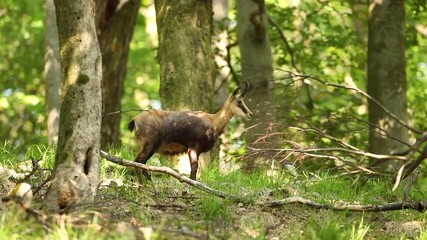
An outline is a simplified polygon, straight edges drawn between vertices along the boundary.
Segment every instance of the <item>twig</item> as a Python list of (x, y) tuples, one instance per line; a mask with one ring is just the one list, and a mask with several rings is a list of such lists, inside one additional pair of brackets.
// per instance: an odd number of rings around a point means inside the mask
[(144, 109), (130, 108), (132, 109), (121, 110), (108, 113), (103, 115), (102, 118), (104, 118), (112, 115), (119, 114), (132, 111), (145, 111), (149, 109)]
[(213, 194), (219, 197), (224, 198), (235, 199), (237, 202), (240, 199), (236, 197), (212, 188), (200, 182), (191, 179), (185, 176), (180, 174), (172, 169), (171, 168), (162, 166), (163, 167), (152, 166), (132, 161), (126, 160), (112, 155), (102, 150), (100, 152), (101, 156), (107, 160), (123, 166), (128, 166), (143, 169), (148, 171), (164, 173), (169, 175), (180, 181), (188, 184), (192, 186), (208, 193)]
[(409, 201), (409, 192), (412, 187), (417, 179), (420, 172), (419, 169), (415, 170), (411, 175), (411, 179), (408, 183), (404, 191), (404, 199), (405, 201)]
[(326, 82), (316, 77), (307, 75), (301, 75), (298, 77), (310, 79), (317, 81), (326, 86), (330, 86), (338, 88), (346, 89), (354, 91), (359, 94), (360, 94), (370, 100), (383, 110), (384, 112), (400, 124), (406, 128), (418, 134), (422, 134), (422, 132), (421, 131), (410, 126), (406, 123), (404, 122), (394, 114), (391, 112), (383, 105), (374, 98), (362, 90), (354, 86), (349, 86), (338, 84), (337, 84)]
[(291, 64), (294, 69), (298, 72), (301, 72), (297, 66), (296, 63), (294, 55), (294, 49), (292, 49), (286, 36), (285, 36), (278, 23), (274, 21), (270, 15), (267, 15), (268, 20), (269, 24), (270, 24), (275, 28), (283, 42), (284, 43), (289, 54), (291, 59)]
[(35, 188), (34, 186), (33, 194), (37, 194), (51, 179), (53, 175), (52, 174), (50, 175), (36, 186)]
[(284, 199), (265, 202), (260, 202), (256, 204), (269, 207), (278, 207), (284, 205), (297, 203), (309, 206), (320, 209), (336, 210), (341, 211), (371, 212), (391, 211), (396, 210), (411, 209), (423, 212), (427, 210), (427, 201), (409, 202), (390, 203), (386, 204), (378, 205), (368, 205), (346, 204), (326, 204), (318, 203), (314, 201), (300, 197), (295, 196), (295, 197), (284, 198)]
[(375, 154), (358, 150), (354, 150), (343, 148), (307, 148), (303, 149), (287, 148), (266, 148), (260, 149), (249, 147), (247, 147), (253, 151), (264, 151), (281, 152), (292, 151), (300, 153), (320, 152), (331, 151), (345, 152), (347, 153), (354, 154), (381, 160), (392, 160), (390, 159), (404, 161), (407, 159), (403, 156), (393, 155), (379, 154)]
[(426, 131), (417, 139), (415, 143), (411, 148), (409, 152), (406, 156), (406, 160), (407, 160), (399, 169), (399, 170), (396, 175), (395, 180), (396, 178), (392, 191), (395, 191), (400, 184), (401, 180), (404, 179), (408, 176), (422, 163), (425, 158), (427, 158), (427, 146), (424, 147), (424, 148), (416, 160), (412, 162), (408, 161), (415, 155), (415, 153), (419, 151), (419, 149), (424, 142), (427, 141), (427, 131)]
[(172, 208), (187, 209), (188, 207), (188, 206), (180, 204), (145, 204), (141, 205), (141, 206), (153, 208), (164, 208), (162, 209), (168, 208)]
[(200, 197), (194, 196), (190, 196), (174, 195), (166, 195), (168, 196), (163, 196), (167, 198), (180, 199), (200, 199)]
[(399, 186), (402, 179), (402, 175), (405, 167), (404, 163), (399, 169), (397, 173), (395, 183), (392, 189), (392, 192), (394, 192), (398, 187)]
[(38, 164), (38, 161), (33, 158), (31, 158), (32, 166), (33, 166), (31, 172), (26, 175), (25, 176), (22, 180), (18, 181), (21, 182), (25, 182), (38, 170), (40, 170), (40, 168)]
[(230, 72), (235, 82), (237, 83), (238, 79), (237, 75), (231, 63), (231, 56), (230, 49), (238, 45), (238, 43), (237, 41), (233, 43), (231, 43), (228, 45), (226, 47), (227, 52), (226, 61), (230, 70)]
[(419, 149), (424, 142), (427, 141), (427, 132), (424, 132), (420, 138), (419, 138), (411, 149), (411, 151), (407, 154), (407, 158), (408, 162), (405, 165), (406, 169), (403, 177), (407, 176), (413, 172), (422, 162), (427, 156), (427, 147), (424, 147), (424, 148), (421, 152), (419, 157), (413, 162), (412, 163), (408, 161), (413, 157), (413, 156), (415, 153), (419, 151)]

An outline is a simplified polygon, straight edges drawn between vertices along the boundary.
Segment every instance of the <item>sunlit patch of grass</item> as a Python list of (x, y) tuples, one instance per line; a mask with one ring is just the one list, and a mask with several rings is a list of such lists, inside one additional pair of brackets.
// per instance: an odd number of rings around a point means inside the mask
[[(117, 179), (123, 182), (126, 182), (131, 176), (132, 175), (129, 167), (124, 167), (114, 163), (108, 161), (101, 157), (100, 159), (101, 173), (101, 178), (108, 179)], [(108, 152), (112, 155), (120, 157), (129, 160), (133, 159), (133, 152), (129, 148), (124, 146), (124, 147), (118, 149), (116, 148), (112, 148), (108, 149)]]
[(7, 141), (2, 144), (4, 145), (0, 147), (0, 165), (8, 167), (12, 167), (12, 166), (16, 165), (17, 160), (19, 153), (19, 149), (11, 145), (10, 142)]
[(315, 178), (305, 180), (303, 185), (305, 194), (309, 197), (315, 198), (319, 201), (326, 202), (344, 201), (349, 203), (368, 204), (373, 204), (382, 203), (399, 200), (398, 196), (402, 196), (402, 192), (392, 192), (391, 190), (392, 186), (389, 180), (374, 178), (370, 178), (363, 181), (359, 179), (354, 179), (349, 177), (345, 177), (327, 174), (323, 174)]
[(284, 172), (278, 176), (268, 176), (267, 170), (263, 169), (249, 173), (244, 172), (239, 170), (228, 173), (222, 173), (216, 168), (211, 168), (204, 173), (202, 177), (202, 181), (207, 183), (208, 185), (218, 189), (224, 189), (225, 192), (229, 194), (238, 196), (243, 195), (248, 195), (248, 193), (257, 193), (261, 191), (279, 189), (283, 188), (286, 184), (290, 182), (289, 175)]
[(345, 226), (331, 219), (324, 219), (323, 221), (319, 221), (311, 220), (308, 224), (307, 229), (305, 233), (305, 239), (322, 240), (337, 239), (349, 239), (349, 234), (350, 236), (348, 229), (345, 229)]
[(40, 162), (41, 167), (48, 168), (52, 169), (54, 167), (56, 150), (50, 147), (35, 145), (31, 145), (27, 150), (26, 154), (25, 155), (25, 160), (28, 160), (33, 159)]

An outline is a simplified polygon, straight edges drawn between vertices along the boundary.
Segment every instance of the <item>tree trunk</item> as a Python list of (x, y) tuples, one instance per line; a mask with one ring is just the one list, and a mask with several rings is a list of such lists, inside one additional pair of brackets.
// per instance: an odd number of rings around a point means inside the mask
[[(263, 143), (255, 143), (258, 138), (272, 132), (276, 112), (272, 88), (273, 80), (273, 63), (269, 39), (267, 33), (267, 17), (265, 8), (265, 4), (263, 0), (237, 0), (236, 4), (237, 10), (237, 37), (241, 56), (242, 74), (243, 79), (249, 82), (251, 86), (249, 91), (246, 96), (248, 106), (255, 115), (249, 123), (249, 126), (256, 125), (247, 131), (246, 136), (247, 145), (257, 148), (265, 146)], [(259, 164), (263, 164), (263, 157), (252, 157), (244, 160), (244, 168), (249, 170)], [(275, 142), (270, 137), (269, 142)]]
[(58, 138), (59, 121), (61, 86), (61, 68), (59, 56), (59, 47), (58, 34), (56, 22), (55, 6), (53, 0), (46, 0), (46, 28), (45, 39), (46, 43), (45, 56), (45, 97), (46, 101), (47, 123), (47, 128), (48, 142), (50, 146), (54, 146), (57, 144)]
[[(140, 0), (126, 0), (123, 4), (119, 4), (120, 1), (103, 1), (97, 0), (97, 21), (99, 41), (103, 62), (103, 115), (113, 112), (121, 110), (121, 99), (123, 95), (129, 49), (129, 44), (132, 38), (134, 28), (140, 4)], [(120, 128), (121, 114), (114, 114), (103, 118), (101, 130), (101, 148), (104, 149), (111, 145), (116, 146), (120, 144)]]
[(54, 172), (54, 177), (47, 192), (44, 203), (47, 210), (54, 211), (65, 211), (80, 204), (93, 202), (98, 185), (99, 177), (99, 159), (102, 95), (101, 97), (102, 61), (96, 34), (95, 21), (95, 1), (75, 0), (71, 1), (55, 0), (60, 50), (62, 86), (62, 101), (60, 117), (58, 144)]
[[(193, 110), (212, 111), (213, 88), (215, 72), (214, 68), (213, 55), (211, 49), (212, 19), (212, 0), (201, 1), (197, 0), (179, 1), (156, 0), (155, 3), (159, 42), (158, 55), (158, 59), (160, 66), (160, 96), (163, 109), (176, 110)], [(199, 170), (203, 170), (208, 160), (204, 156), (199, 163)], [(183, 162), (187, 163), (188, 159)]]
[[(368, 93), (382, 104), (386, 108), (404, 122), (408, 122), (406, 89), (405, 54), (405, 4), (403, 0), (385, 0), (381, 2), (375, 1), (371, 1), (370, 8), (368, 46)], [(390, 154), (399, 152), (405, 149), (405, 145), (391, 138), (397, 138), (404, 142), (408, 143), (408, 130), (392, 118), (376, 104), (370, 101), (369, 104), (369, 119), (370, 125), (369, 147), (371, 152), (382, 154)], [(384, 162), (378, 166), (385, 171), (392, 171), (397, 166), (397, 162)]]

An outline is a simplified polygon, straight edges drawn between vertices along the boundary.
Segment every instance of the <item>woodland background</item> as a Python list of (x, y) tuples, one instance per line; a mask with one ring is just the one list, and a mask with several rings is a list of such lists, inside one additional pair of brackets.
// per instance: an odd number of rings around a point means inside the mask
[[(270, 24), (268, 28), (274, 62), (275, 81), (285, 85), (289, 82), (286, 71), (292, 71), (296, 68), (303, 74), (318, 78), (326, 82), (344, 84), (349, 82), (366, 92), (367, 78), (367, 30), (368, 8), (367, 4), (356, 1), (341, 2), (337, 1), (274, 1), (266, 3), (269, 17), (278, 24), (279, 30)], [(4, 1), (2, 8), (0, 21), (1, 29), (4, 33), (0, 39), (2, 46), (0, 53), (2, 57), (0, 82), (2, 91), (0, 119), (1, 123), (1, 141), (18, 148), (23, 153), (28, 146), (35, 144), (47, 145), (46, 118), (46, 101), (44, 80), (45, 32), (46, 16), (44, 1), (24, 2)], [(154, 5), (144, 1), (139, 11), (134, 34), (131, 42), (124, 90), (121, 103), (122, 109), (160, 107), (159, 88), (159, 66), (156, 59), (157, 49), (157, 38)], [(424, 103), (427, 97), (426, 90), (426, 48), (425, 25), (426, 17), (424, 1), (405, 1), (406, 16), (405, 25), (406, 34), (405, 47), (408, 108), (410, 124), (419, 129), (426, 129)], [(337, 114), (343, 112), (356, 114), (362, 118), (367, 116), (367, 100), (361, 97), (354, 97), (352, 92), (312, 85), (311, 95), (313, 107), (311, 116), (320, 118), (326, 112)], [(219, 21), (214, 21), (215, 27), (213, 36), (215, 41), (224, 30), (228, 33), (229, 43), (235, 43), (236, 35), (236, 13), (231, 4), (227, 9), (227, 18)], [(281, 108), (291, 109), (296, 112), (300, 109), (291, 108), (291, 106), (304, 104), (304, 94), (293, 93), (291, 89), (285, 89), (277, 87), (275, 92)], [(230, 50), (230, 60), (237, 76), (241, 75), (238, 48), (233, 46)], [(353, 141), (361, 148), (366, 147), (367, 131)], [(336, 124), (336, 128), (332, 135), (345, 133), (345, 124)], [(122, 141), (128, 143), (129, 134), (123, 131)], [(226, 76), (228, 82), (221, 87), (227, 89), (232, 76)], [(298, 97), (287, 101), (285, 93)], [(226, 58), (223, 52), (216, 52), (217, 57)], [(218, 71), (228, 66), (217, 66)], [(122, 131), (127, 121), (122, 121)], [(286, 36), (287, 42), (282, 38), (281, 33)]]
[[(219, 161), (213, 160), (214, 168), (221, 168), (220, 172), (230, 172), (237, 166), (248, 172), (264, 170), (263, 175), (288, 173), (323, 178), (323, 173), (339, 176), (351, 176), (351, 182), (365, 177), (378, 179), (391, 191), (393, 180), (399, 167), (425, 158), (427, 82), (427, 4), (426, 0), (386, 1), (401, 3), (379, 15), (369, 14), (375, 1), (296, 1), (213, 1), (213, 19), (200, 24), (200, 32), (213, 34), (211, 39), (202, 39), (203, 44), (212, 49), (212, 61), (206, 61), (205, 78), (199, 76), (195, 82), (184, 77), (192, 75), (194, 63), (183, 62), (181, 75), (173, 79), (167, 77), (169, 69), (164, 68), (165, 57), (173, 58), (180, 46), (191, 46), (191, 36), (186, 34), (179, 42), (167, 42), (159, 47), (159, 36), (167, 36), (169, 30), (186, 30), (166, 17), (157, 25), (155, 5), (153, 1), (102, 1), (97, 2), (97, 34), (103, 57), (103, 115), (120, 110), (127, 111), (102, 120), (102, 149), (124, 148), (129, 160), (135, 150), (132, 134), (126, 130), (127, 123), (138, 112), (125, 110), (154, 108), (177, 109), (194, 109), (214, 112), (226, 98), (229, 90), (245, 79), (253, 86), (246, 100), (256, 117), (250, 122), (232, 121), (221, 140), (223, 144)], [(49, 155), (56, 145), (57, 116), (48, 122), (50, 114), (58, 112), (60, 95), (54, 85), (59, 75), (50, 75), (52, 55), (50, 48), (55, 37), (51, 8), (52, 1), (5, 1), (0, 4), (0, 80), (0, 141), (3, 146), (4, 162), (11, 165), (26, 161), (33, 150)], [(264, 18), (257, 19), (265, 26), (254, 37), (261, 37), (264, 52), (252, 46), (241, 36), (244, 21), (239, 17), (250, 4), (266, 11)], [(347, 180), (341, 179), (324, 184), (345, 188)], [(322, 230), (338, 233), (342, 226), (326, 225)], [(419, 182), (425, 181), (425, 164), (420, 164)], [(277, 228), (254, 237), (275, 235), (281, 228), (273, 224)], [(275, 182), (274, 186), (282, 186), (292, 181), (287, 178), (282, 182)], [(375, 99), (388, 110), (380, 109), (371, 99)], [(184, 5), (181, 10), (190, 11), (195, 9)], [(310, 223), (301, 228), (314, 228)], [(383, 164), (384, 159), (396, 161)], [(209, 170), (205, 180), (209, 182)], [(157, 1), (159, 5), (168, 3)]]

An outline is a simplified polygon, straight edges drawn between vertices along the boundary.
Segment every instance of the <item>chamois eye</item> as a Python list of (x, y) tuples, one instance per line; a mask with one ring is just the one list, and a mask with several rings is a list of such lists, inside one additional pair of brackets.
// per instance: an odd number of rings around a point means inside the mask
[(242, 100), (240, 99), (238, 99), (237, 102), (237, 104), (242, 104)]

